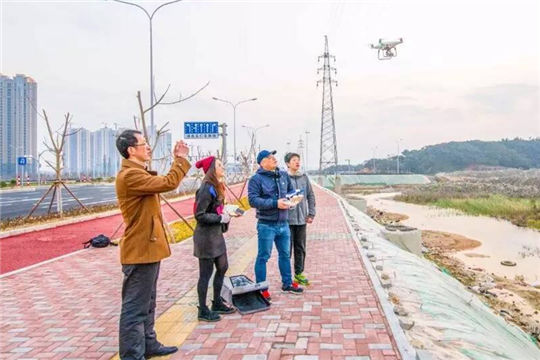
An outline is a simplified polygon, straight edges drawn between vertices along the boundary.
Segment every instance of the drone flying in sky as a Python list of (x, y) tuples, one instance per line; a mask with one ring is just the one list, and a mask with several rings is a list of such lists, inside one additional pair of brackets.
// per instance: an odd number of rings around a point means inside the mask
[(397, 56), (397, 51), (396, 46), (403, 43), (403, 37), (395, 40), (391, 40), (379, 39), (378, 44), (370, 44), (370, 48), (378, 50), (378, 60), (389, 60), (393, 57)]

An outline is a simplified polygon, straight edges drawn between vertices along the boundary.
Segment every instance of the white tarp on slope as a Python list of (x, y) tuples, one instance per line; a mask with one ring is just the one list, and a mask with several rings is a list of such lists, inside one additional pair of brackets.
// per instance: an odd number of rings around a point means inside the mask
[[(410, 344), (416, 348), (428, 350), (434, 359), (471, 359), (480, 360), (497, 359), (530, 360), (540, 359), (540, 351), (527, 334), (517, 327), (507, 323), (503, 318), (493, 313), (492, 310), (454, 278), (442, 272), (431, 262), (399, 248), (383, 238), (381, 234), (382, 227), (365, 214), (343, 201), (344, 210), (350, 217), (353, 228), (356, 228), (357, 242), (362, 235), (368, 238), (369, 249), (360, 249), (364, 254), (363, 259), (368, 251), (376, 256), (376, 262), (367, 261), (366, 266), (372, 267), (371, 273), (381, 275), (381, 271), (374, 270), (377, 264), (383, 267), (382, 271), (390, 276), (392, 285), (388, 290), (399, 298), (402, 305), (410, 313), (407, 317), (415, 322), (413, 328), (405, 332)], [(380, 281), (375, 277), (374, 282)]]
[[(404, 184), (427, 184), (431, 182), (427, 176), (419, 174), (404, 174), (394, 175), (390, 174), (386, 175), (381, 174), (377, 175), (348, 175), (340, 174), (339, 176), (342, 185), (369, 184), (399, 185)], [(315, 176), (311, 176), (312, 181), (320, 184), (325, 187), (334, 187), (335, 183), (335, 175), (317, 175)]]

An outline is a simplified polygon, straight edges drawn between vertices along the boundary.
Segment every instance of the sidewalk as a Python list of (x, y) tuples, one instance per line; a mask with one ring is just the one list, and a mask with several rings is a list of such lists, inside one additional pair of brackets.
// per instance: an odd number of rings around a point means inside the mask
[[(83, 249), (82, 243), (98, 235), (103, 234), (110, 237), (123, 222), (121, 215), (117, 213), (104, 217), (82, 221), (45, 229), (11, 236), (0, 239), (0, 275), (12, 271)], [(193, 197), (182, 200), (169, 200), (176, 210), (185, 217), (193, 216)], [(167, 221), (177, 220), (178, 216), (166, 205), (162, 205), (164, 217)], [(242, 183), (231, 188), (238, 197), (242, 187)], [(120, 236), (123, 232), (123, 224), (116, 234), (115, 238)]]
[[(162, 263), (158, 294), (156, 330), (160, 339), (167, 344), (178, 344), (182, 349), (170, 359), (330, 359), (393, 360), (400, 359), (395, 343), (355, 245), (348, 231), (347, 225), (336, 200), (322, 191), (316, 189), (318, 216), (309, 229), (306, 271), (313, 283), (302, 296), (280, 293), (275, 250), (267, 268), (274, 302), (269, 311), (243, 316), (232, 314), (217, 323), (198, 323), (196, 319), (196, 283), (198, 276), (197, 260), (192, 255), (192, 240), (171, 246), (174, 254)], [(117, 336), (120, 301), (121, 274), (116, 247), (102, 249), (89, 249), (59, 260), (41, 265), (1, 279), (0, 359), (84, 359), (110, 359), (117, 351)], [(227, 235), (230, 269), (229, 274), (244, 273), (252, 277), (256, 243), (254, 211), (248, 211), (244, 217), (236, 219)]]

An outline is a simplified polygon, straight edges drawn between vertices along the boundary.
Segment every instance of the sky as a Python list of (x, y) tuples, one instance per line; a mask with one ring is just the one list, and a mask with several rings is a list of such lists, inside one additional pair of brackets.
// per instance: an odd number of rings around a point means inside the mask
[[(161, 8), (153, 19), (155, 83), (158, 96), (170, 85), (168, 100), (188, 95), (209, 81), (210, 85), (191, 100), (175, 105), (159, 106), (154, 113), (158, 127), (169, 121), (173, 140), (182, 138), (184, 121), (217, 121), (229, 124), (228, 153), (233, 151), (233, 112), (229, 105), (211, 99), (217, 97), (236, 102), (257, 96), (256, 101), (238, 105), (236, 131), (238, 153), (250, 144), (245, 126), (271, 125), (258, 131), (257, 139), (262, 148), (276, 149), (280, 158), (287, 151), (296, 151), (300, 137), (307, 141), (309, 169), (318, 168), (320, 139), (322, 87), (316, 87), (318, 60), (324, 49), (324, 35), (328, 35), (330, 52), (336, 56), (338, 86), (333, 89), (339, 162), (356, 164), (375, 156), (379, 158), (395, 155), (398, 148), (412, 150), (441, 142), (540, 137), (539, 1), (434, 0), (424, 1), (184, 1)], [(147, 107), (149, 103), (149, 21), (140, 9), (112, 1), (24, 1), (0, 0), (0, 73), (10, 76), (20, 73), (33, 77), (38, 82), (38, 109), (45, 109), (58, 126), (65, 112), (74, 114), (74, 125), (94, 130), (103, 126), (133, 127), (133, 116), (139, 111), (135, 93), (140, 90)], [(405, 41), (398, 48), (398, 56), (389, 61), (378, 61), (376, 52), (367, 46), (379, 38), (400, 38)], [(188, 140), (205, 151), (218, 149), (220, 140)], [(137, 1), (150, 12), (164, 1)], [(44, 122), (39, 120), (38, 138), (42, 140), (46, 133)]]

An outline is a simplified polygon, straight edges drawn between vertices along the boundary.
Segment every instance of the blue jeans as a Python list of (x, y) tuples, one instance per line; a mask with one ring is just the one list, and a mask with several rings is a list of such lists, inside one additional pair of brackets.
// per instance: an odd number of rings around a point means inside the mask
[(275, 243), (278, 253), (278, 263), (283, 286), (287, 287), (292, 285), (292, 279), (290, 259), (290, 230), (287, 222), (270, 224), (258, 222), (257, 226), (258, 238), (258, 253), (255, 265), (255, 270), (256, 282), (261, 282), (266, 280), (266, 265), (271, 256), (273, 243)]

